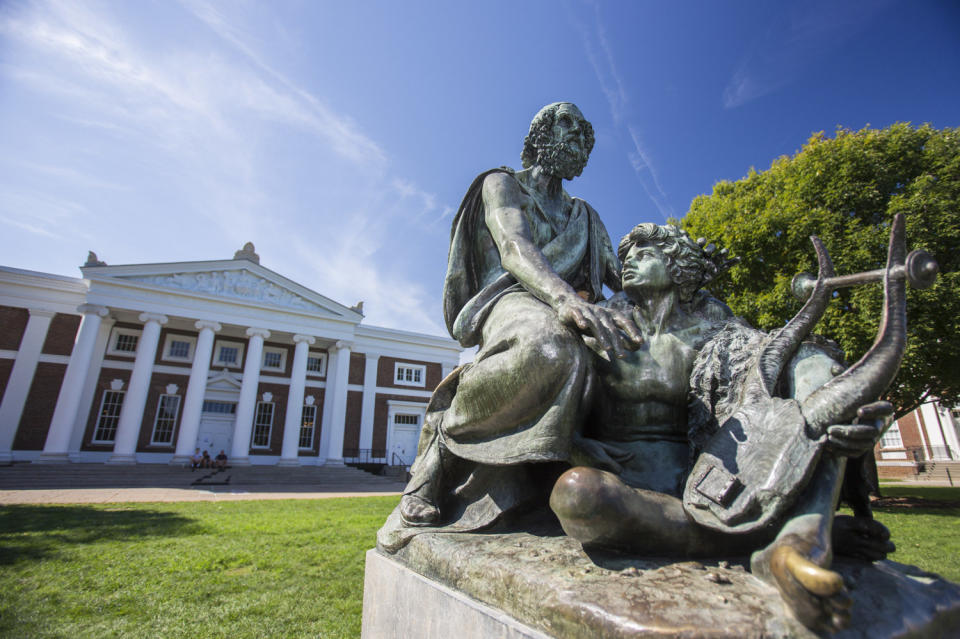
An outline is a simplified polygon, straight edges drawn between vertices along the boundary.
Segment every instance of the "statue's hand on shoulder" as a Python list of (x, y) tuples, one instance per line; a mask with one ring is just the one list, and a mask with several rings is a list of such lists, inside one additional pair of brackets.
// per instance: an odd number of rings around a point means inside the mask
[(892, 403), (885, 401), (878, 401), (863, 406), (858, 409), (858, 416), (854, 424), (832, 425), (827, 428), (827, 441), (829, 448), (838, 454), (849, 457), (857, 457), (871, 450), (882, 435), (892, 423), (894, 413)]
[[(592, 338), (599, 350), (613, 353), (619, 358), (625, 357), (627, 350), (636, 350), (643, 342), (642, 334), (630, 315), (622, 311), (608, 308), (589, 303), (578, 296), (574, 295), (561, 298), (556, 306), (556, 310), (561, 323), (577, 330), (588, 338)], [(588, 340), (588, 344), (592, 347), (595, 345)]]

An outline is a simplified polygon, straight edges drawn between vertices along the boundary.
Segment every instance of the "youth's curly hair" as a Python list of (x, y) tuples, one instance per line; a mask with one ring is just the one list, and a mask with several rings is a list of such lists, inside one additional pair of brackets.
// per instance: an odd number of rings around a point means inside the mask
[(622, 264), (630, 248), (637, 243), (645, 241), (657, 245), (665, 255), (667, 269), (674, 284), (678, 287), (681, 301), (688, 302), (693, 298), (697, 291), (718, 274), (718, 267), (704, 252), (700, 245), (689, 237), (687, 232), (673, 225), (659, 225), (652, 223), (643, 223), (636, 226), (621, 239), (618, 248), (618, 256)]
[[(552, 128), (555, 122), (557, 109), (563, 105), (573, 103), (558, 102), (543, 107), (536, 115), (531, 123), (528, 135), (525, 138), (521, 158), (523, 168), (528, 169), (538, 162), (539, 149), (552, 143)], [(589, 121), (582, 119), (582, 125), (585, 141), (585, 153), (589, 156), (595, 142), (595, 136), (593, 128)]]

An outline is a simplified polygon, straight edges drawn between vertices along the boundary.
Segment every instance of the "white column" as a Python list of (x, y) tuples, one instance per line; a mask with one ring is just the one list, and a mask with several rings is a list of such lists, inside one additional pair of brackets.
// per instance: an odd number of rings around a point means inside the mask
[(72, 427), (70, 441), (68, 447), (69, 460), (76, 462), (80, 460), (80, 450), (91, 410), (93, 400), (95, 395), (106, 350), (115, 320), (109, 315), (101, 320), (98, 334), (95, 340), (89, 367), (86, 373), (78, 411)]
[(43, 450), (39, 462), (67, 462), (69, 446), (81, 399), (102, 320), (109, 313), (106, 307), (84, 303), (77, 309), (83, 316), (61, 387)]
[(236, 415), (230, 464), (235, 466), (240, 465), (249, 465), (249, 451), (251, 440), (251, 434), (257, 401), (257, 397), (264, 340), (270, 336), (270, 332), (265, 329), (251, 327), (246, 330), (246, 335), (250, 338), (246, 350), (246, 359)]
[(132, 372), (119, 417), (113, 452), (107, 464), (136, 464), (135, 454), (137, 442), (141, 428), (147, 396), (162, 325), (169, 320), (164, 314), (141, 313), (139, 319), (144, 324), (137, 348)]
[(301, 426), (309, 346), (315, 343), (315, 337), (298, 334), (292, 338), (296, 345), (295, 349), (287, 403), (282, 444), (281, 455), (278, 465), (283, 466), (299, 466), (298, 455), (299, 436)]
[(0, 405), (0, 464), (8, 464), (12, 462), (12, 447), (29, 391), (31, 386), (48, 329), (55, 312), (42, 309), (29, 309), (29, 317)]
[[(343, 465), (343, 451), (348, 381), (351, 349), (352, 343), (345, 341), (338, 341), (335, 345), (336, 355), (335, 370), (331, 380), (330, 367), (328, 367), (327, 386), (327, 396), (331, 404), (329, 430), (330, 435), (325, 464), (338, 465)], [(324, 424), (325, 431), (328, 425)]]
[(363, 387), (363, 394), (360, 430), (358, 448), (363, 449), (372, 449), (376, 390), (377, 371), (380, 354), (368, 352), (365, 355), (365, 367)]
[(195, 449), (200, 423), (214, 341), (214, 334), (222, 329), (218, 322), (201, 320), (194, 323), (199, 331), (184, 403), (179, 434), (178, 433), (176, 451), (169, 464), (182, 464), (189, 461)]

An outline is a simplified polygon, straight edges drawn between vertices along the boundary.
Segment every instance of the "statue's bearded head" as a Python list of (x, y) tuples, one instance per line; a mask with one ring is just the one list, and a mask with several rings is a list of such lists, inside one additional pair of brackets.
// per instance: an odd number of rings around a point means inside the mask
[(582, 173), (594, 144), (595, 139), (593, 128), (574, 104), (561, 102), (549, 105), (541, 109), (532, 121), (529, 132), (525, 140), (521, 158), (523, 167), (528, 168), (538, 164), (547, 174), (570, 180)]

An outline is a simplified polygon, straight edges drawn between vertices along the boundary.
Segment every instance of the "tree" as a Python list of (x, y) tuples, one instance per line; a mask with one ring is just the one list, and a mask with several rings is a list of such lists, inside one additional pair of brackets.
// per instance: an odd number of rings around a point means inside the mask
[[(941, 271), (934, 286), (926, 290), (908, 289), (908, 342), (901, 370), (886, 395), (901, 416), (933, 398), (955, 404), (960, 396), (960, 128), (938, 130), (926, 125), (917, 128), (899, 122), (885, 129), (838, 130), (834, 139), (817, 132), (795, 156), (778, 158), (766, 172), (751, 171), (742, 180), (717, 182), (712, 194), (696, 197), (681, 224), (694, 237), (707, 237), (743, 260), (711, 287), (714, 293), (755, 326), (768, 330), (783, 325), (803, 304), (790, 293), (791, 278), (801, 270), (816, 274), (816, 259), (808, 236), (816, 234), (824, 241), (839, 275), (884, 268), (891, 220), (898, 211), (906, 215), (907, 249), (924, 248), (935, 256)], [(871, 347), (879, 322), (882, 304), (882, 287), (879, 283), (838, 290), (815, 331), (838, 342), (852, 363)]]

